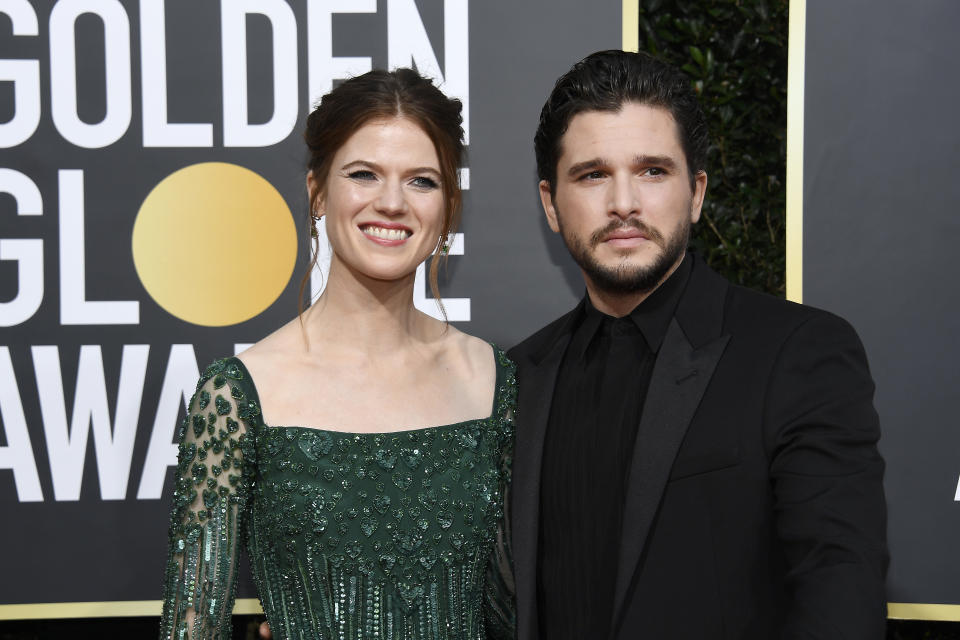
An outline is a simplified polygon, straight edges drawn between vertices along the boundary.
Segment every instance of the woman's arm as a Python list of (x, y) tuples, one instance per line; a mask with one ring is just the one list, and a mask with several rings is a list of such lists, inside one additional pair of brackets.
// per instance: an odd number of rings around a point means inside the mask
[(498, 528), (494, 547), (489, 557), (486, 574), (484, 614), (487, 637), (499, 640), (512, 640), (516, 635), (516, 623), (515, 586), (514, 582), (509, 509), (509, 483), (503, 495), (505, 502), (504, 515)]
[(231, 638), (231, 616), (236, 586), (236, 561), (253, 466), (254, 452), (252, 435), (244, 418), (250, 417), (250, 408), (237, 381), (242, 377), (238, 367), (221, 360), (210, 366), (201, 378), (180, 431), (179, 453), (169, 531), (169, 549), (165, 572), (164, 601), (160, 636), (162, 640), (201, 640)]
[(489, 558), (486, 574), (484, 617), (487, 636), (497, 640), (511, 640), (516, 637), (516, 594), (513, 567), (512, 544), (512, 532), (510, 520), (511, 482), (517, 388), (515, 373), (515, 366), (503, 352), (495, 348), (495, 353), (504, 372), (503, 379), (497, 381), (504, 386), (496, 390), (497, 398), (494, 416), (497, 422), (496, 428), (499, 435), (501, 456), (499, 467), (500, 474), (499, 493), (501, 501), (502, 515), (498, 520), (495, 543)]

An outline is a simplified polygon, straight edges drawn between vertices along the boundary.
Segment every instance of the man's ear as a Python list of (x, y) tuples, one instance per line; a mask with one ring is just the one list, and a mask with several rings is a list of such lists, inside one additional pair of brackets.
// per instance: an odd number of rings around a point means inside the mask
[(708, 180), (707, 173), (701, 169), (695, 176), (693, 194), (691, 204), (691, 223), (695, 223), (699, 220), (707, 186)]
[(559, 226), (556, 211), (553, 200), (553, 195), (551, 192), (551, 185), (549, 181), (542, 179), (539, 183), (539, 193), (542, 205), (548, 224), (552, 231), (559, 232)]

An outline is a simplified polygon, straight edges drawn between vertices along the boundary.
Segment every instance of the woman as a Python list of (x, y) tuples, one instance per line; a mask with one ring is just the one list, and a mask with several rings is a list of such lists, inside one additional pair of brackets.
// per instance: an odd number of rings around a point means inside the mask
[[(307, 178), (313, 238), (319, 218), (324, 218), (333, 256), (324, 294), (305, 312), (237, 357), (214, 362), (201, 378), (182, 430), (167, 566), (161, 638), (228, 638), (234, 593), (238, 540), (244, 535), (261, 601), (275, 638), (484, 638), (492, 631), (510, 636), (511, 603), (505, 585), (506, 550), (499, 548), (512, 440), (513, 366), (499, 349), (416, 310), (412, 302), (416, 267), (434, 252), (442, 253), (457, 220), (461, 198), (456, 173), (463, 152), (460, 105), (410, 69), (374, 71), (345, 82), (325, 96), (308, 118), (306, 140), (311, 153)], [(432, 261), (430, 281), (436, 297), (436, 260)]]

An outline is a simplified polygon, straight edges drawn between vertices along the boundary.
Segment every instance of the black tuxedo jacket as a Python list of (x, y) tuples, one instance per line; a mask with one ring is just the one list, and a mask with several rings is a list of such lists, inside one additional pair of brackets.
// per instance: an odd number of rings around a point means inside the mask
[[(880, 433), (872, 398), (874, 389), (862, 346), (854, 330), (842, 318), (732, 285), (691, 254), (694, 262), (689, 280), (655, 362), (629, 472), (612, 627), (612, 638), (727, 639), (881, 639), (885, 629), (886, 513), (882, 485), (884, 464), (875, 447)], [(544, 438), (558, 370), (572, 333), (572, 311), (524, 341), (508, 353), (518, 365), (519, 390), (511, 508), (519, 639), (538, 639), (537, 568), (541, 462)]]

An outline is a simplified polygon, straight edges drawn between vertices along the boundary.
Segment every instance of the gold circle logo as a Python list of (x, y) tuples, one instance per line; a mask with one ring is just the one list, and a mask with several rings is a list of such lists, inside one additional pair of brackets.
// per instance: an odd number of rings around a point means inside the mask
[(257, 316), (275, 301), (288, 283), (295, 265), (297, 246), (295, 225), (289, 208), (280, 193), (266, 180), (251, 170), (230, 163), (211, 162), (190, 165), (167, 176), (147, 196), (140, 208), (133, 228), (132, 249), (136, 271), (147, 292), (158, 305), (175, 317), (197, 325), (222, 326), (236, 324)]

